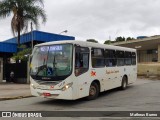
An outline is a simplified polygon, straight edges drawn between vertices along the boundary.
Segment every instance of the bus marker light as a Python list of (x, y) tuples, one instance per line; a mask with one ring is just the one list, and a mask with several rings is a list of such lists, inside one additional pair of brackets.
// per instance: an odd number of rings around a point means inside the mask
[(51, 94), (49, 93), (43, 93), (44, 96), (51, 96)]

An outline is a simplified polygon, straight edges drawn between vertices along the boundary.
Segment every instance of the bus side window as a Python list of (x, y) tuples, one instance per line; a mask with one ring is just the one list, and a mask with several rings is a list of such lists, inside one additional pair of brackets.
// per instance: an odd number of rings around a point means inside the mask
[(75, 60), (75, 75), (78, 76), (88, 71), (89, 67), (89, 48), (81, 47), (76, 47)]
[(104, 49), (96, 48), (92, 48), (92, 53), (91, 51), (92, 57), (92, 67), (95, 68), (100, 68), (105, 67), (104, 53)]
[(116, 66), (116, 54), (115, 50), (109, 50), (105, 49), (105, 63), (107, 67), (111, 67)]
[(116, 53), (117, 57), (117, 66), (124, 66), (124, 51), (118, 51), (117, 49)]
[(136, 65), (136, 53), (134, 52), (132, 52), (132, 65)]
[(125, 65), (131, 65), (132, 63), (132, 59), (131, 61), (132, 56), (131, 58), (131, 52), (127, 52), (126, 50), (125, 55)]

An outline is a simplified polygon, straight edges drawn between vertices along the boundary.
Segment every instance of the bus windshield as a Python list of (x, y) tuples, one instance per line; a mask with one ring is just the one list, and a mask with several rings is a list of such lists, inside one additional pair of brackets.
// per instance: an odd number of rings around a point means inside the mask
[(30, 75), (36, 77), (44, 77), (51, 78), (61, 76), (69, 76), (71, 74), (72, 68), (72, 53), (73, 45), (71, 44), (58, 44), (60, 45), (55, 45), (45, 46), (35, 47), (33, 53), (32, 60), (31, 58), (30, 71)]

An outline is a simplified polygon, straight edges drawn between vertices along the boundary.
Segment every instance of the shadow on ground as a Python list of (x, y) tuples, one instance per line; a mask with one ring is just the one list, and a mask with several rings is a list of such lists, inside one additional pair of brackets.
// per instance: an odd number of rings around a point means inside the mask
[[(98, 99), (104, 99), (102, 98), (108, 96), (109, 98), (109, 96), (117, 93), (118, 92), (122, 92), (125, 90), (120, 90), (120, 88), (116, 88), (111, 90), (110, 90), (100, 93), (98, 98), (94, 100), (90, 100), (90, 101), (85, 98), (83, 98), (75, 100), (61, 100), (51, 99), (47, 99), (43, 101), (38, 102), (35, 104), (52, 105), (62, 106), (65, 107), (63, 106), (67, 107), (74, 106), (86, 103), (86, 102), (90, 102), (94, 101)], [(126, 90), (131, 89), (135, 86), (128, 86)]]

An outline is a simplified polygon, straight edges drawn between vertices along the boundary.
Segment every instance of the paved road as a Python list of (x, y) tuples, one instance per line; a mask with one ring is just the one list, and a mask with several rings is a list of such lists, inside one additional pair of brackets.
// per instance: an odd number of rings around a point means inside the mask
[(27, 98), (19, 99), (14, 100), (0, 101), (0, 111), (48, 111), (67, 110), (65, 111), (71, 110), (75, 111), (79, 110), (90, 111), (88, 110), (95, 111), (93, 110), (99, 111), (97, 110), (103, 111), (101, 110), (108, 111), (159, 111), (160, 109), (160, 81), (158, 80), (137, 80), (137, 82), (133, 85), (129, 86), (125, 91), (122, 91), (117, 89), (105, 92), (101, 94), (100, 95), (98, 99), (91, 101), (87, 101), (84, 99), (80, 99), (75, 101), (57, 100), (48, 99), (36, 97)]
[(0, 100), (7, 99), (8, 98), (9, 99), (13, 98), (22, 97), (31, 96), (30, 89), (29, 91), (30, 87), (29, 89), (29, 84), (23, 84), (9, 83), (1, 83), (0, 86)]

